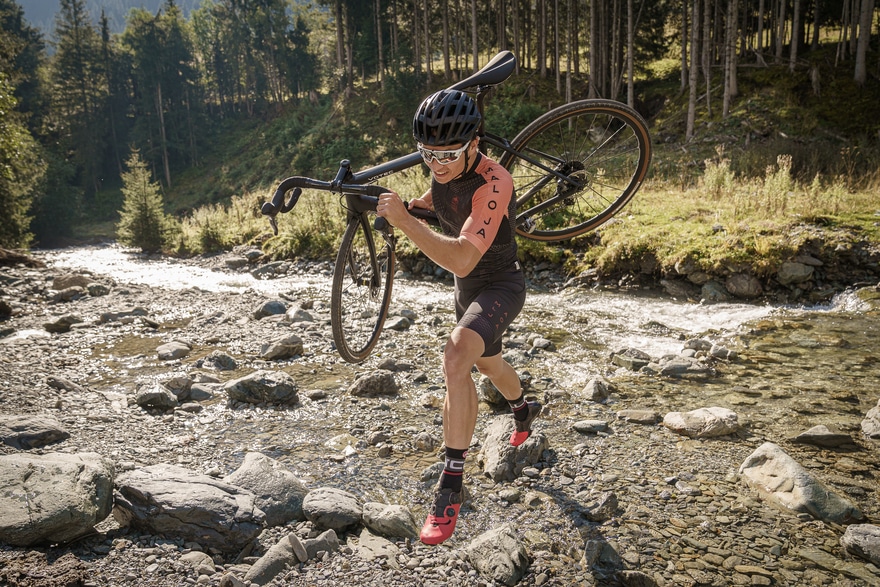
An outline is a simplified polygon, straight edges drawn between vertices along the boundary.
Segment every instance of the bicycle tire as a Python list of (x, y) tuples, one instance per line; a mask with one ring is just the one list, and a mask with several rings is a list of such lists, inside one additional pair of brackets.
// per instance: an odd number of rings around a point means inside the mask
[(377, 248), (370, 221), (372, 214), (363, 213), (352, 217), (348, 223), (338, 252), (334, 269), (331, 293), (331, 324), (334, 343), (341, 357), (351, 363), (360, 363), (368, 357), (378, 341), (388, 314), (396, 260), (391, 244), (386, 242)]
[(575, 237), (595, 229), (609, 220), (631, 200), (647, 175), (652, 153), (652, 146), (646, 123), (636, 111), (621, 102), (597, 99), (573, 102), (556, 108), (535, 119), (510, 142), (514, 150), (583, 184), (579, 188), (549, 173), (511, 151), (506, 151), (498, 162), (513, 175), (517, 196), (517, 233), (525, 238), (541, 241), (557, 241)]

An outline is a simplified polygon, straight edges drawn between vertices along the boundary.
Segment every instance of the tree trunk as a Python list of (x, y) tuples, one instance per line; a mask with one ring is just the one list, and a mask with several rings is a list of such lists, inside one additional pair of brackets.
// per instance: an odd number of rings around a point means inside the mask
[(381, 10), (381, 0), (375, 0), (375, 11), (377, 36), (378, 54), (378, 77), (380, 88), (384, 90), (384, 60), (382, 27)]
[(867, 51), (869, 46), (872, 23), (872, 17), (874, 9), (875, 0), (862, 0), (856, 55), (854, 81), (861, 86), (865, 84), (867, 75), (866, 62)]
[(786, 11), (787, 0), (779, 0), (779, 5), (775, 48), (774, 63), (779, 64), (782, 62), (782, 56), (785, 37)]
[(520, 66), (522, 59), (520, 39), (520, 18), (519, 1), (514, 1), (513, 18), (513, 41), (514, 47), (513, 51), (515, 56), (517, 57), (515, 74), (518, 75), (520, 70)]
[(817, 51), (819, 47), (820, 19), (820, 10), (821, 0), (814, 0), (813, 15), (813, 28), (811, 42), (811, 51)]
[(572, 6), (573, 2), (569, 1), (567, 5), (566, 48), (566, 56), (567, 60), (566, 69), (566, 76), (565, 99), (566, 103), (572, 102), (572, 78), (573, 60), (572, 56), (575, 50), (576, 29)]
[(692, 6), (690, 43), (691, 53), (689, 76), (689, 94), (688, 109), (686, 127), (686, 139), (691, 140), (694, 135), (697, 95), (698, 73), (699, 69), (698, 52), (697, 48), (700, 17), (700, 0), (693, 0)]
[(477, 8), (476, 0), (471, 0), (471, 19), (472, 39), (473, 71), (476, 72), (479, 68), (479, 60), (478, 31)]
[(703, 71), (706, 87), (706, 98), (707, 116), (711, 117), (712, 113), (711, 104), (711, 91), (712, 77), (711, 73), (712, 59), (712, 41), (711, 34), (712, 0), (703, 0), (704, 4), (703, 30), (702, 49), (702, 57)]
[(166, 189), (171, 189), (171, 182), (170, 165), (168, 151), (163, 109), (163, 102), (161, 88), (161, 82), (157, 83), (156, 103), (157, 115), (159, 122), (159, 127), (163, 164), (166, 181)]
[(757, 47), (756, 52), (758, 64), (764, 66), (766, 65), (763, 55), (764, 49), (763, 41), (764, 33), (765, 5), (765, 0), (759, 0), (758, 22), (757, 39)]
[(561, 80), (560, 40), (559, 31), (559, 0), (554, 0), (554, 39), (555, 43), (554, 52), (554, 59), (556, 79), (556, 92), (561, 95), (562, 91)]
[(589, 50), (589, 73), (588, 98), (593, 99), (598, 97), (597, 83), (598, 77), (598, 59), (599, 51), (598, 30), (598, 15), (597, 2), (591, 1), (589, 4), (590, 29)]
[(451, 75), (450, 48), (449, 21), (449, 17), (448, 0), (442, 0), (443, 28), (443, 47), (444, 69), (444, 76), (446, 80), (450, 79)]
[(688, 50), (687, 46), (688, 40), (688, 0), (681, 0), (682, 12), (681, 16), (682, 20), (681, 33), (681, 64), (680, 87), (680, 92), (682, 95), (687, 87), (688, 79)]
[(728, 7), (725, 37), (726, 41), (725, 46), (724, 88), (722, 112), (722, 117), (726, 119), (729, 115), (731, 98), (737, 94), (736, 68), (737, 52), (736, 53), (737, 25), (737, 0), (729, 0)]
[(538, 0), (538, 5), (537, 10), (539, 11), (538, 18), (539, 26), (537, 31), (538, 39), (538, 50), (537, 57), (539, 72), (542, 79), (546, 78), (547, 74), (546, 57), (547, 53), (546, 40), (547, 21), (546, 8), (546, 0)]
[(429, 85), (432, 80), (433, 63), (430, 42), (429, 11), (428, 0), (424, 0), (423, 5), (424, 44), (425, 52), (426, 77)]
[(413, 4), (412, 19), (412, 26), (413, 36), (412, 40), (413, 54), (413, 65), (416, 75), (421, 74), (421, 47), (419, 19), (419, 0), (412, 0)]
[(392, 53), (391, 58), (392, 63), (397, 65), (398, 47), (398, 31), (397, 0), (391, 0), (391, 42), (392, 44), (391, 49)]
[(634, 66), (634, 27), (633, 0), (627, 0), (627, 47), (626, 51), (627, 87), (627, 103), (630, 107), (634, 107), (634, 82), (633, 78)]
[(790, 54), (789, 69), (792, 73), (795, 70), (798, 52), (798, 47), (800, 39), (799, 31), (800, 29), (800, 0), (794, 0), (793, 6), (792, 23), (792, 31), (790, 47)]
[(344, 46), (345, 48), (343, 21), (343, 9), (341, 0), (336, 0), (335, 4), (336, 38), (336, 52), (337, 68), (342, 70), (344, 62)]

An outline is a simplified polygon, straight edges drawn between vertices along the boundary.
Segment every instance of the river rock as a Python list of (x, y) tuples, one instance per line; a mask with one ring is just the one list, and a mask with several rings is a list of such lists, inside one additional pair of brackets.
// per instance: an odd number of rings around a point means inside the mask
[(412, 325), (412, 321), (404, 316), (393, 316), (388, 319), (384, 325), (385, 329), (397, 331), (404, 331), (409, 329)]
[(86, 288), (93, 280), (91, 277), (83, 274), (73, 273), (67, 273), (54, 277), (52, 284), (52, 289), (59, 291), (72, 287)]
[(586, 491), (575, 495), (575, 499), (581, 504), (581, 513), (587, 520), (598, 523), (602, 523), (611, 519), (618, 513), (619, 507), (619, 501), (617, 496), (614, 492), (606, 491), (597, 495)]
[(826, 488), (804, 468), (788, 455), (778, 446), (770, 442), (764, 442), (740, 465), (739, 472), (745, 484), (755, 490), (769, 502), (784, 509), (808, 513), (818, 519), (841, 524), (846, 524), (864, 520), (864, 515), (855, 505)]
[(0, 415), (0, 442), (17, 449), (27, 450), (41, 447), (67, 439), (70, 435), (55, 418), (33, 415)]
[(465, 550), (468, 558), (471, 563), (484, 578), (511, 586), (516, 585), (521, 580), (528, 568), (529, 563), (528, 554), (521, 538), (517, 536), (510, 524), (505, 524), (497, 528), (488, 531), (474, 539), (468, 544)]
[(727, 278), (724, 285), (728, 292), (733, 296), (748, 299), (760, 296), (763, 292), (760, 282), (755, 276), (743, 273), (735, 273)]
[(496, 482), (505, 481), (512, 481), (522, 473), (524, 469), (540, 461), (544, 450), (548, 448), (549, 443), (545, 435), (534, 429), (524, 443), (517, 447), (511, 446), (509, 441), (511, 433), (515, 430), (514, 419), (509, 415), (505, 415), (494, 418), (487, 427), (485, 440), (480, 452), (477, 456), (477, 461), (482, 467), (484, 473)]
[(814, 271), (814, 267), (798, 262), (787, 261), (782, 263), (776, 275), (776, 280), (782, 285), (786, 285), (799, 284), (810, 280)]
[(621, 420), (632, 423), (647, 425), (653, 425), (660, 421), (660, 414), (652, 410), (646, 409), (625, 409), (617, 412), (616, 417)]
[(876, 406), (868, 411), (865, 418), (861, 423), (861, 429), (864, 435), (872, 439), (880, 439), (880, 401), (879, 399)]
[(710, 407), (697, 409), (687, 412), (670, 412), (664, 416), (663, 425), (675, 432), (693, 438), (710, 438), (735, 433), (739, 428), (738, 417), (736, 413), (726, 408), (716, 407)]
[(601, 403), (605, 402), (609, 397), (612, 390), (610, 383), (604, 377), (596, 377), (588, 381), (583, 391), (587, 398), (594, 402)]
[(179, 341), (172, 341), (161, 345), (156, 349), (159, 360), (166, 361), (180, 359), (186, 357), (191, 351), (191, 346), (185, 342)]
[(362, 374), (348, 387), (348, 394), (358, 397), (376, 397), (382, 395), (397, 395), (400, 390), (399, 386), (392, 372), (377, 370), (370, 373)]
[(368, 502), (363, 505), (362, 518), (364, 526), (376, 533), (386, 537), (413, 538), (418, 537), (419, 528), (412, 512), (408, 507), (402, 505)]
[(276, 360), (280, 360), (294, 357), (298, 355), (302, 355), (304, 348), (302, 339), (298, 335), (290, 334), (274, 341), (272, 343), (262, 344), (259, 357), (267, 361)]
[(223, 387), (230, 400), (235, 400), (252, 404), (260, 404), (264, 403), (294, 405), (299, 401), (297, 393), (298, 387), (290, 375), (282, 371), (273, 372), (262, 370), (228, 382)]
[(355, 547), (355, 551), (360, 558), (367, 561), (373, 561), (377, 559), (383, 560), (385, 564), (396, 569), (400, 567), (396, 557), (400, 554), (400, 550), (394, 543), (383, 537), (372, 534), (368, 529), (363, 529), (358, 537), (358, 542)]
[(303, 541), (303, 545), (307, 553), (307, 560), (313, 559), (321, 552), (332, 553), (338, 551), (340, 547), (340, 543), (336, 531), (329, 529), (324, 532), (315, 538), (308, 539)]
[(228, 371), (237, 369), (238, 367), (237, 361), (227, 353), (219, 350), (215, 350), (201, 360), (201, 365), (206, 368), (214, 369), (220, 371)]
[[(308, 559), (301, 560), (296, 551), (304, 548), (296, 535), (291, 533), (274, 545), (248, 569), (244, 577), (245, 584), (255, 583), (260, 586), (265, 585), (271, 581), (288, 566), (293, 566)], [(299, 543), (299, 549), (294, 549), (294, 542)]]
[(831, 429), (824, 425), (817, 425), (802, 433), (793, 438), (792, 442), (817, 446), (825, 448), (836, 448), (841, 446), (854, 444), (851, 436), (836, 429)]
[(611, 362), (616, 365), (633, 371), (637, 371), (646, 366), (650, 363), (652, 359), (650, 355), (640, 350), (632, 348), (628, 348), (612, 353), (611, 358)]
[(267, 527), (278, 526), (291, 521), (301, 521), (305, 519), (302, 506), (304, 498), (308, 494), (308, 490), (302, 482), (280, 462), (260, 453), (250, 452), (245, 455), (243, 463), (238, 469), (223, 479), (225, 482), (252, 492), (255, 496), (256, 506), (265, 513)]
[(145, 383), (139, 384), (135, 393), (135, 400), (138, 405), (146, 409), (170, 410), (178, 405), (178, 399), (172, 391), (157, 381), (151, 381)]
[(47, 332), (54, 333), (65, 333), (70, 331), (72, 326), (84, 322), (78, 315), (69, 314), (60, 317), (51, 322), (44, 323), (43, 327)]
[(286, 304), (279, 300), (269, 300), (260, 305), (260, 306), (254, 313), (254, 318), (259, 319), (266, 317), (286, 314), (287, 308)]
[(87, 291), (84, 287), (72, 286), (55, 292), (52, 298), (52, 303), (59, 303), (75, 301), (85, 296)]
[(123, 526), (130, 525), (138, 530), (199, 543), (206, 548), (214, 548), (222, 552), (234, 553), (239, 551), (262, 531), (266, 516), (256, 505), (256, 498), (253, 493), (206, 475), (202, 475), (176, 465), (158, 464), (122, 473), (116, 480), (115, 504), (113, 510), (114, 517)]
[(314, 317), (306, 310), (302, 308), (292, 308), (286, 311), (286, 320), (292, 323), (309, 323), (314, 322)]
[(311, 491), (305, 496), (302, 506), (305, 517), (318, 529), (345, 530), (359, 524), (362, 518), (363, 503), (356, 495), (340, 489), (329, 487), (321, 487)]
[(16, 454), (0, 455), (0, 542), (18, 546), (29, 546), (46, 543), (64, 543), (94, 532), (94, 526), (108, 516), (112, 507), (114, 468), (112, 462), (96, 453), (82, 453), (76, 454), (50, 453), (44, 455)]
[(725, 302), (730, 300), (730, 295), (721, 283), (715, 280), (709, 280), (701, 286), (701, 299), (710, 302)]
[(596, 434), (608, 431), (608, 423), (603, 420), (583, 420), (576, 422), (572, 425), (573, 429), (582, 434)]
[(845, 531), (840, 540), (840, 544), (845, 548), (848, 553), (853, 554), (871, 562), (872, 564), (880, 566), (880, 526), (869, 524), (855, 524), (847, 526)]

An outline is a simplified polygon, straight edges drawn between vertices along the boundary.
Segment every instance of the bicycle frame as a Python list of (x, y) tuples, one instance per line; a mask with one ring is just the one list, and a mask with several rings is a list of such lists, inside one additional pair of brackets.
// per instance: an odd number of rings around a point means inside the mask
[[(263, 214), (269, 216), (275, 235), (278, 231), (274, 218), (276, 212), (289, 212), (295, 205), (303, 189), (310, 189), (345, 194), (348, 211), (360, 213), (375, 210), (378, 196), (388, 190), (372, 183), (377, 180), (419, 165), (423, 161), (421, 156), (417, 151), (357, 172), (352, 172), (350, 160), (342, 160), (334, 180), (327, 182), (301, 176), (289, 177), (280, 183), (272, 199), (271, 206), (274, 212), (267, 212), (269, 202), (263, 206)], [(513, 148), (507, 139), (491, 133), (483, 133), (480, 140), (533, 165), (548, 175), (530, 189), (528, 193), (518, 196), (519, 201), (527, 201), (530, 196), (554, 179), (558, 182), (568, 184), (572, 190), (583, 189), (584, 184), (554, 168), (550, 168), (534, 158)], [(524, 222), (526, 214), (531, 215), (553, 206), (566, 195), (563, 193), (545, 201), (517, 217), (515, 222), (518, 226)], [(293, 189), (291, 197), (285, 202), (284, 195)]]

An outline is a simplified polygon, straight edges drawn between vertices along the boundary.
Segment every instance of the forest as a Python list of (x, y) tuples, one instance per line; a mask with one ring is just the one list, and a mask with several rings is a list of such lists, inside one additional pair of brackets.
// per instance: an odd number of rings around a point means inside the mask
[[(784, 67), (812, 80), (812, 92), (821, 92), (820, 64), (845, 75), (857, 89), (880, 78), (876, 0), (467, 0), (205, 0), (186, 17), (175, 0), (164, 0), (158, 10), (130, 9), (122, 33), (112, 33), (106, 13), (93, 21), (83, 0), (61, 0), (52, 32), (45, 36), (30, 23), (16, 0), (0, 0), (0, 212), (0, 247), (52, 246), (85, 217), (116, 215), (120, 199), (106, 196), (118, 192), (126, 161), (136, 152), (166, 195), (173, 192), (181, 176), (204, 162), (228, 129), (262, 123), (284, 116), (307, 124), (315, 108), (343, 103), (365, 86), (402, 112), (409, 112), (427, 91), (470, 74), (502, 49), (515, 52), (519, 67), (554, 88), (557, 103), (591, 96), (628, 102), (651, 118), (641, 82), (657, 74), (650, 66), (663, 61), (684, 97), (683, 140), (693, 140), (698, 118), (725, 119), (740, 96), (738, 80), (744, 67)], [(279, 148), (307, 174), (314, 160), (296, 153), (295, 136)], [(407, 148), (405, 139), (371, 151), (388, 156)]]

